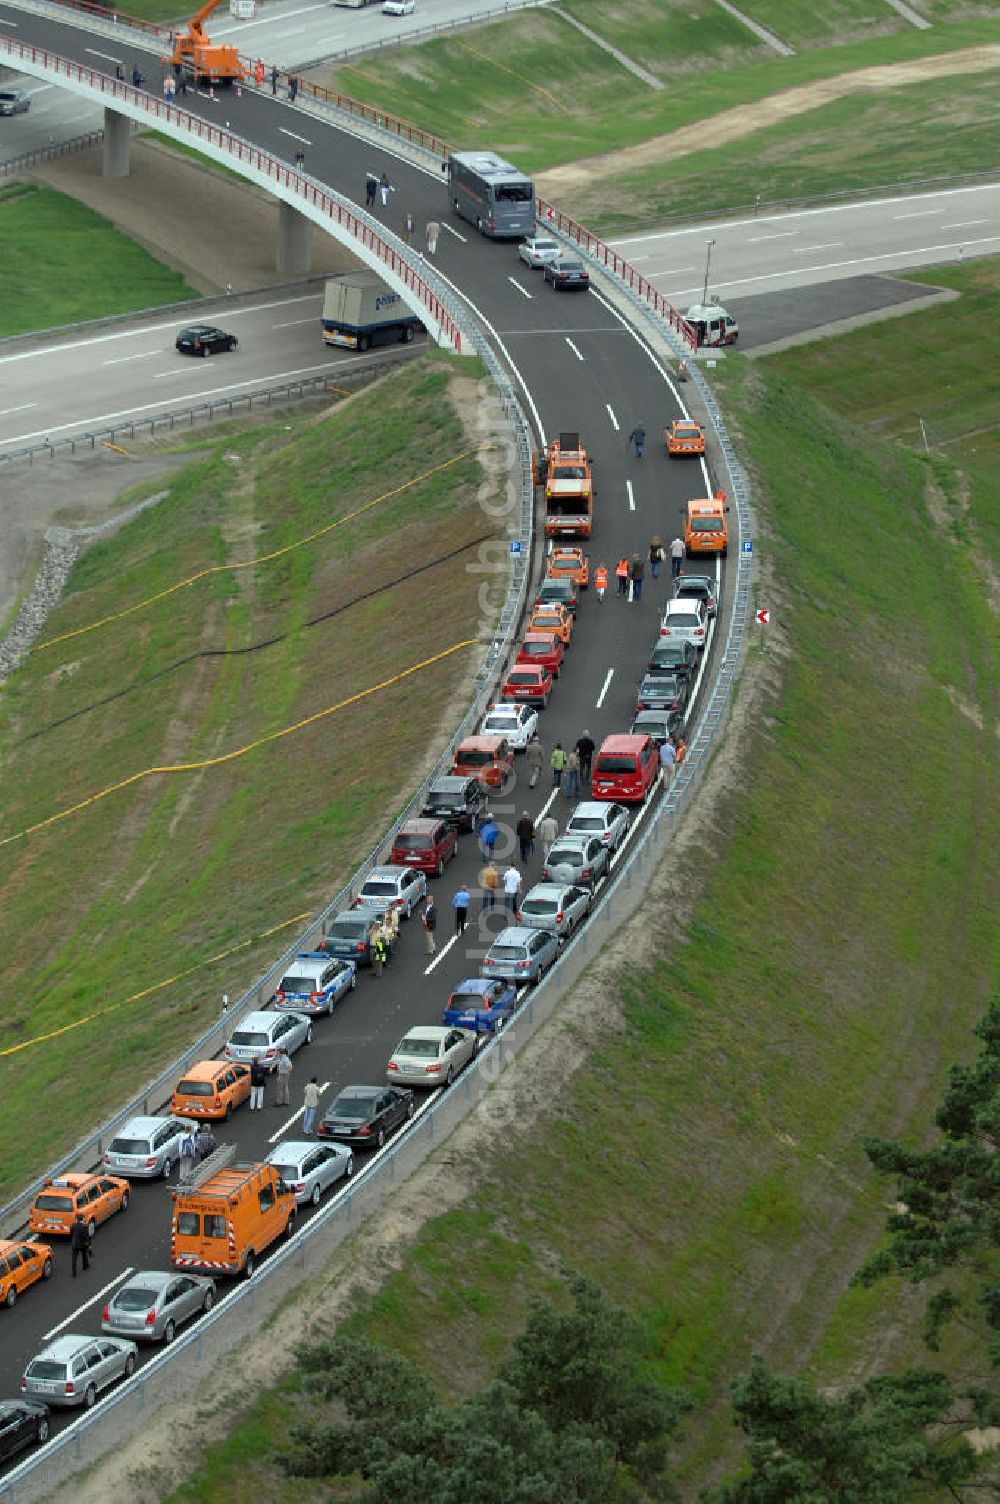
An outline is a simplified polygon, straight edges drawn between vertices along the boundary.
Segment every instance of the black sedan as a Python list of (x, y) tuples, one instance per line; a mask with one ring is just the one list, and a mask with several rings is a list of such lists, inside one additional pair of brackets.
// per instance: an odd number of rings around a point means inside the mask
[(238, 346), (238, 338), (213, 326), (201, 325), (186, 327), (177, 335), (176, 348), (181, 353), (205, 357), (216, 353), (234, 351)]
[(385, 1086), (351, 1086), (344, 1089), (327, 1110), (317, 1129), (318, 1135), (361, 1148), (382, 1148), (389, 1136), (414, 1115), (414, 1095), (412, 1090)]
[(47, 1442), (50, 1433), (49, 1408), (43, 1403), (28, 1399), (19, 1399), (8, 1401), (0, 1401), (0, 1462), (6, 1462), (26, 1447)]
[(709, 617), (715, 616), (717, 612), (717, 594), (718, 588), (715, 580), (712, 576), (706, 575), (682, 573), (675, 582), (674, 591), (674, 598), (695, 598), (703, 600)]
[(687, 685), (685, 680), (674, 675), (661, 673), (649, 673), (642, 681), (637, 695), (636, 709), (640, 711), (658, 709), (673, 711), (682, 711), (687, 701)]
[(544, 264), (543, 274), (546, 281), (551, 283), (554, 290), (588, 290), (590, 283), (589, 274), (581, 261), (576, 259), (561, 257), (553, 262)]

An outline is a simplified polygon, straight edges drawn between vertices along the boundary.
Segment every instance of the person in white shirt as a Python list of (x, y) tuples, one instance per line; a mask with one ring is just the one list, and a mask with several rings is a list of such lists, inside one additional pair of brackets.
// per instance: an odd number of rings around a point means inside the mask
[(503, 881), (506, 907), (514, 913), (517, 908), (517, 900), (520, 890), (522, 881), (520, 872), (511, 864), (504, 872)]
[(685, 555), (685, 546), (683, 541), (680, 537), (676, 537), (672, 541), (669, 549), (672, 567), (672, 578), (676, 579), (681, 574), (681, 568)]

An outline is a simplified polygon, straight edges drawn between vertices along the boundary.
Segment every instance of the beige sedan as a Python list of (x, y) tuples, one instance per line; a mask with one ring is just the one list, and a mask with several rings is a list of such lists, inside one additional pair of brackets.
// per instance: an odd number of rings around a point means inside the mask
[(448, 1026), (418, 1026), (409, 1030), (394, 1052), (387, 1066), (387, 1080), (394, 1085), (416, 1087), (441, 1087), (450, 1085), (476, 1052), (477, 1036), (472, 1032)]

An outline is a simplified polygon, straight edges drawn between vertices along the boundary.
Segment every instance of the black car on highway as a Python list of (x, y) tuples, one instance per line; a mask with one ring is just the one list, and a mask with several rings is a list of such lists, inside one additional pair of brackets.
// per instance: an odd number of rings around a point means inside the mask
[(228, 333), (213, 326), (200, 325), (183, 328), (176, 338), (176, 349), (181, 353), (205, 357), (217, 353), (234, 351), (238, 346), (238, 339), (236, 335)]
[(653, 647), (648, 664), (649, 672), (667, 672), (690, 679), (695, 672), (698, 660), (697, 650), (690, 643), (666, 643), (658, 640)]
[(26, 1447), (43, 1444), (48, 1440), (50, 1432), (49, 1409), (45, 1403), (29, 1399), (17, 1399), (8, 1401), (0, 1401), (0, 1462), (6, 1462)]
[(560, 257), (554, 261), (545, 263), (543, 267), (543, 275), (546, 281), (552, 284), (554, 290), (588, 290), (590, 283), (589, 274), (581, 261), (574, 258)]
[(668, 673), (650, 672), (643, 678), (637, 694), (636, 709), (640, 711), (659, 709), (682, 711), (686, 705), (688, 691), (686, 679)]
[(358, 1147), (381, 1148), (391, 1134), (414, 1115), (414, 1095), (412, 1090), (387, 1086), (350, 1086), (343, 1090), (327, 1110), (317, 1128), (318, 1135)]
[(487, 805), (487, 792), (482, 782), (474, 776), (446, 775), (433, 781), (428, 789), (421, 812), (422, 816), (442, 818), (460, 830), (468, 831), (477, 827)]

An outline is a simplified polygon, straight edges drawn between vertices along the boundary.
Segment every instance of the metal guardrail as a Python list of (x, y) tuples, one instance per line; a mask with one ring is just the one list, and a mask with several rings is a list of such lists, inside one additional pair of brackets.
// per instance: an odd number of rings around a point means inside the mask
[[(163, 431), (171, 432), (181, 426), (193, 427), (198, 422), (210, 422), (244, 412), (248, 413), (261, 406), (268, 408), (279, 403), (297, 401), (317, 392), (321, 394), (334, 388), (337, 377), (333, 375), (318, 375), (226, 398), (221, 398), (157, 415), (127, 420), (98, 430), (89, 430), (74, 436), (65, 436), (13, 450), (0, 451), (0, 465), (26, 461), (30, 466), (42, 458), (52, 460), (60, 453), (76, 454), (77, 450), (93, 450), (100, 445), (116, 443), (123, 438), (152, 437)], [(357, 383), (375, 379), (393, 365), (419, 355), (425, 347), (411, 345), (391, 352), (390, 357), (378, 364), (352, 365), (341, 378)]]
[(67, 139), (61, 142), (40, 147), (0, 163), (0, 177), (13, 176), (25, 168), (82, 150), (89, 149), (103, 140), (103, 130), (94, 130)]

